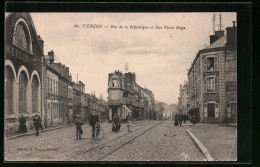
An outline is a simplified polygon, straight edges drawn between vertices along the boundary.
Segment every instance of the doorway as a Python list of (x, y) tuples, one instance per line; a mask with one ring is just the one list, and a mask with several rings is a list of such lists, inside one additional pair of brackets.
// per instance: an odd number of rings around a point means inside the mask
[(207, 103), (208, 117), (215, 117), (215, 103)]

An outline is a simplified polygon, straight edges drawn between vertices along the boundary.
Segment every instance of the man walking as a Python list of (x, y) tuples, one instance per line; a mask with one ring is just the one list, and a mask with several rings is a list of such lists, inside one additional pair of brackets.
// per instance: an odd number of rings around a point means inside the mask
[(75, 123), (76, 125), (76, 140), (81, 139), (82, 139), (82, 137), (83, 131), (81, 127), (83, 125), (82, 118), (81, 120), (80, 115), (76, 115)]
[(39, 129), (41, 126), (42, 132), (43, 130), (41, 123), (41, 119), (40, 116), (36, 113), (34, 119), (33, 118), (35, 128), (36, 130), (36, 136), (40, 135), (39, 134)]
[(89, 123), (92, 127), (92, 140), (94, 140), (95, 130), (96, 123), (97, 125), (99, 122), (99, 118), (97, 114), (96, 115), (96, 110), (94, 109), (93, 108), (92, 113), (90, 116)]

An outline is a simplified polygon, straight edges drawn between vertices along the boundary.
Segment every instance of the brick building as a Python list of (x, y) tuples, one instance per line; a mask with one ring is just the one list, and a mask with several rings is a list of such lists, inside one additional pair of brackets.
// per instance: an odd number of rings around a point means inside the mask
[(41, 68), (42, 64), (43, 52), (42, 48), (43, 42), (37, 34), (31, 15), (28, 13), (10, 13), (5, 16), (5, 70), (4, 68), (5, 76), (4, 80), (5, 88), (5, 112), (5, 131), (11, 133), (18, 130), (19, 122), (19, 116), (22, 115), (27, 118), (27, 127), (30, 128), (32, 127), (32, 122), (31, 117), (34, 113), (38, 113), (42, 114), (41, 93), (42, 77), (42, 70)]
[(233, 27), (226, 27), (226, 36), (224, 31), (216, 31), (215, 34), (210, 36), (210, 45), (207, 47), (199, 51), (194, 60), (189, 70), (188, 75), (189, 101), (188, 105), (190, 109), (197, 108), (199, 111), (200, 117), (202, 122), (216, 123), (221, 122), (236, 122), (237, 108), (237, 59), (236, 36), (237, 28), (234, 21), (233, 23)]

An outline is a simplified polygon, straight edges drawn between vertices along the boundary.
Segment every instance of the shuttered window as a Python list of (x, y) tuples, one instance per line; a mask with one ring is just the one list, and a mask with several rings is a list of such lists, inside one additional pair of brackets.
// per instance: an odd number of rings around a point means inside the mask
[(210, 56), (212, 57), (205, 57), (203, 60), (203, 71), (211, 71), (218, 70), (218, 61), (219, 61), (217, 56), (212, 56), (214, 57)]
[(204, 80), (204, 92), (209, 92), (213, 93), (217, 92), (218, 88), (218, 78), (216, 76), (213, 76), (209, 77), (205, 77)]
[(214, 57), (214, 70), (218, 70), (218, 57)]

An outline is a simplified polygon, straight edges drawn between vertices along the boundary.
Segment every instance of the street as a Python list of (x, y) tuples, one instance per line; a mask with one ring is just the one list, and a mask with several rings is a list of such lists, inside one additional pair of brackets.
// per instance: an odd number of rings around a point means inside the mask
[(127, 132), (126, 124), (122, 124), (120, 131), (116, 132), (111, 131), (112, 124), (106, 122), (101, 123), (101, 127), (105, 133), (104, 138), (100, 141), (95, 141), (91, 140), (91, 127), (87, 124), (83, 125), (82, 129), (84, 131), (82, 140), (76, 140), (75, 133), (75, 126), (71, 126), (55, 130), (43, 132), (38, 136), (30, 135), (16, 138), (5, 141), (5, 160), (8, 161), (206, 161), (203, 155), (199, 150), (185, 131), (189, 127), (178, 127), (174, 126), (172, 121), (140, 121), (132, 123), (132, 132)]

